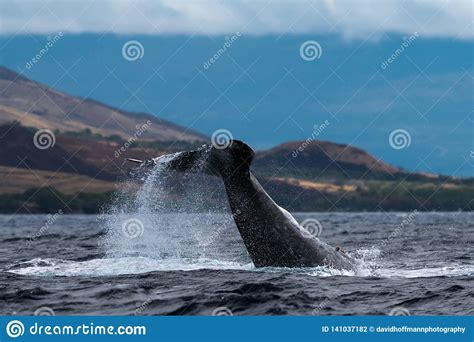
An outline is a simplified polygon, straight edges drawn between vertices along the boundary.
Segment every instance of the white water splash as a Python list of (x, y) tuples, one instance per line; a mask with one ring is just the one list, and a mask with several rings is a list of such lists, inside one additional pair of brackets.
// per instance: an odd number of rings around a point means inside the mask
[(94, 277), (139, 274), (160, 271), (189, 271), (203, 269), (249, 270), (253, 269), (253, 265), (227, 261), (218, 261), (204, 258), (198, 259), (171, 259), (161, 260), (143, 257), (129, 257), (127, 258), (114, 258), (96, 259), (79, 262), (67, 260), (53, 259), (43, 259), (39, 258), (26, 262), (21, 263), (8, 270), (8, 272), (23, 275), (46, 276), (78, 276), (82, 277), (87, 276)]
[(261, 272), (282, 273), (294, 273), (322, 277), (337, 276), (341, 275), (346, 276), (354, 276), (354, 272), (338, 270), (323, 266), (311, 268), (279, 268), (275, 267), (255, 268), (252, 263), (244, 263), (229, 261), (222, 261), (204, 258), (192, 259), (171, 259), (161, 260), (143, 257), (129, 257), (125, 258), (115, 258), (95, 259), (79, 262), (67, 260), (55, 259), (47, 259), (37, 258), (27, 262), (20, 263), (11, 267), (7, 272), (23, 275), (46, 276), (89, 276), (93, 277), (138, 274), (160, 271), (189, 271), (205, 269), (216, 270), (235, 270)]
[[(225, 263), (230, 261), (245, 264), (250, 262), (228, 207), (227, 197), (221, 180), (216, 177), (203, 175), (201, 171), (203, 160), (198, 161), (190, 173), (182, 174), (174, 173), (166, 169), (167, 163), (177, 157), (180, 153), (169, 156), (161, 157), (155, 160), (157, 164), (142, 176), (142, 183), (138, 189), (131, 186), (117, 196), (115, 203), (102, 218), (107, 231), (105, 238), (100, 243), (108, 258), (120, 258), (139, 257), (150, 258), (165, 263), (170, 260), (179, 268), (179, 261), (182, 260), (183, 268), (190, 266), (184, 261), (206, 259)], [(132, 238), (123, 233), (122, 227), (125, 221), (133, 219), (143, 225), (143, 234)], [(228, 240), (235, 240), (231, 242), (232, 248), (227, 248)]]
[(54, 259), (44, 259), (40, 258), (10, 266), (6, 272), (27, 276), (59, 276), (82, 277), (87, 276), (96, 277), (140, 274), (152, 272), (189, 271), (206, 269), (213, 270), (237, 270), (251, 272), (260, 272), (304, 274), (309, 276), (320, 277), (343, 276), (355, 277), (376, 276), (382, 278), (414, 278), (470, 276), (474, 276), (474, 266), (457, 264), (453, 263), (442, 267), (410, 268), (401, 269), (396, 267), (379, 268), (372, 273), (363, 275), (358, 272), (333, 269), (325, 266), (310, 268), (279, 268), (273, 267), (255, 268), (252, 263), (246, 263), (231, 261), (223, 261), (205, 258), (191, 259), (182, 258), (176, 259), (156, 259), (144, 257), (126, 257), (122, 258), (116, 258), (94, 259), (80, 262), (68, 260)]
[(474, 276), (474, 265), (465, 265), (454, 263), (439, 267), (429, 267), (425, 268), (417, 267), (416, 266), (412, 268), (408, 266), (404, 268), (380, 268), (373, 274), (382, 278), (424, 278), (445, 276), (448, 277), (465, 276), (470, 277)]
[(381, 250), (375, 247), (373, 247), (366, 249), (358, 249), (350, 254), (354, 259), (356, 263), (355, 266), (356, 271), (356, 275), (361, 276), (371, 276), (375, 274), (375, 270), (380, 267), (380, 262)]

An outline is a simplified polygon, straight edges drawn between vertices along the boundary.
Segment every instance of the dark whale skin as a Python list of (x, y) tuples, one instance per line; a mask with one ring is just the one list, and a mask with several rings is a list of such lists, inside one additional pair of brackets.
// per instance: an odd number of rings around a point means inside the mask
[[(236, 140), (232, 140), (229, 145), (224, 148), (206, 145), (194, 151), (182, 152), (167, 162), (168, 169), (184, 172), (204, 172), (222, 178), (228, 198), (234, 220), (255, 267), (304, 267), (327, 266), (339, 269), (354, 270), (353, 260), (341, 250), (333, 247), (315, 237), (311, 238), (303, 234), (302, 229), (293, 217), (285, 210), (279, 207), (266, 192), (251, 172), (250, 167), (255, 153), (246, 143)], [(164, 157), (159, 157), (153, 161), (157, 162)], [(200, 162), (200, 167), (195, 166)]]

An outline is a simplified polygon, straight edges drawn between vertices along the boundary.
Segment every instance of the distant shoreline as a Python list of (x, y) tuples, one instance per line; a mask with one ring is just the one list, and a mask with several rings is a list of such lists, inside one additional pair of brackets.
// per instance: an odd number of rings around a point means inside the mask
[[(456, 202), (452, 201), (447, 195), (440, 191), (434, 196), (422, 206), (416, 204), (416, 199), (399, 197), (389, 200), (385, 198), (386, 204), (380, 204), (380, 197), (370, 196), (363, 192), (354, 192), (346, 200), (340, 199), (338, 207), (333, 207), (331, 199), (322, 196), (316, 197), (316, 191), (301, 195), (301, 200), (294, 202), (292, 194), (270, 187), (269, 193), (281, 207), (295, 213), (330, 212), (334, 213), (401, 212), (411, 212), (415, 210), (419, 212), (469, 212), (474, 211), (470, 197), (470, 189), (465, 189), (465, 196), (461, 198), (458, 191), (454, 192)], [(23, 193), (11, 194), (0, 194), (0, 214), (55, 214), (60, 211), (66, 214), (98, 214), (103, 213), (112, 201), (115, 192), (111, 191), (95, 193), (85, 192), (67, 195), (48, 187), (29, 189)], [(450, 188), (444, 191), (452, 191)]]

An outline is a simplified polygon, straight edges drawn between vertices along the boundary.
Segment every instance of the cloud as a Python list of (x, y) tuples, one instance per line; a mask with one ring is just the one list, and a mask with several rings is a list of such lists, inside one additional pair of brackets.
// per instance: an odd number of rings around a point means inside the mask
[(336, 34), (349, 38), (379, 37), (386, 32), (395, 32), (403, 34), (417, 32), (422, 36), (473, 39), (472, 20), (472, 5), (471, 1), (416, 0), (400, 1), (388, 0), (384, 1), (376, 0), (341, 1), (329, 0), (314, 1), (308, 0), (265, 0), (259, 1), (237, 0), (233, 1), (215, 0), (197, 0), (193, 1), (175, 0), (91, 0), (87, 1), (75, 0), (70, 1), (58, 0), (40, 1), (32, 0), (26, 1), (2, 0), (0, 7), (0, 33), (5, 35), (31, 33), (38, 34), (48, 34), (60, 31), (76, 33), (91, 32), (129, 34), (199, 34), (214, 35), (227, 34), (239, 31), (244, 34), (289, 34), (293, 33)]

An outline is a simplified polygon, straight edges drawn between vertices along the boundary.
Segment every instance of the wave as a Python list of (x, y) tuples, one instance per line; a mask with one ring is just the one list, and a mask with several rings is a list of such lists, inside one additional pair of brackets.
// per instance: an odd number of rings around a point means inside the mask
[[(458, 264), (436, 264), (435, 268), (427, 265), (401, 263), (397, 260), (387, 260), (382, 258), (382, 250), (376, 247), (348, 251), (356, 261), (355, 271), (339, 270), (324, 266), (309, 268), (279, 268), (275, 267), (255, 268), (250, 259), (230, 213), (224, 189), (221, 184), (215, 183), (215, 178), (181, 176), (177, 178), (164, 171), (163, 165), (159, 164), (143, 173), (136, 175), (142, 179), (142, 184), (137, 190), (136, 185), (118, 194), (115, 202), (101, 217), (106, 233), (100, 240), (99, 244), (106, 258), (94, 258), (86, 260), (43, 259), (37, 258), (8, 267), (5, 271), (24, 276), (54, 276), (79, 277), (83, 276), (98, 277), (129, 275), (157, 272), (211, 270), (219, 270), (274, 273), (295, 273), (318, 277), (346, 276), (354, 277), (407, 278), (474, 275), (474, 266)], [(95, 241), (96, 237), (88, 237)]]
[(19, 275), (38, 276), (90, 276), (94, 277), (109, 276), (129, 275), (163, 271), (188, 271), (204, 269), (227, 270), (249, 270), (254, 267), (250, 264), (242, 264), (235, 262), (206, 259), (195, 260), (177, 259), (160, 260), (144, 257), (128, 257), (124, 258), (113, 258), (95, 259), (84, 261), (76, 261), (56, 259), (46, 259), (38, 258), (11, 266), (5, 271)]
[(404, 278), (453, 277), (474, 275), (474, 266), (468, 265), (452, 264), (439, 267), (417, 268), (379, 268), (370, 272), (364, 269), (364, 273), (334, 269), (324, 266), (309, 268), (279, 268), (275, 267), (255, 268), (252, 263), (244, 263), (203, 258), (199, 259), (173, 259), (161, 260), (144, 257), (128, 257), (124, 258), (111, 258), (95, 259), (84, 261), (76, 261), (57, 259), (45, 259), (39, 258), (9, 266), (5, 271), (11, 273), (24, 276), (34, 276), (101, 277), (142, 274), (153, 272), (210, 270), (244, 271), (251, 272), (303, 274), (318, 277), (344, 276), (355, 277)]
[(444, 266), (439, 267), (417, 268), (413, 268), (391, 269), (385, 268), (379, 269), (373, 274), (382, 278), (420, 278), (443, 277), (452, 277), (465, 276), (470, 277), (474, 276), (474, 265), (451, 264)]

